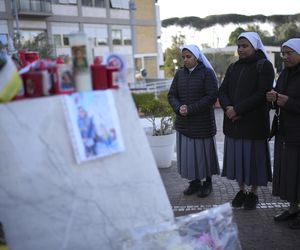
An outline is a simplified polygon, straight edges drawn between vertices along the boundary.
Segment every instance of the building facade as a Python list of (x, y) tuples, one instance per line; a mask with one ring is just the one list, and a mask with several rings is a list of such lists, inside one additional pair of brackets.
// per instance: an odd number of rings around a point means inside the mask
[(69, 38), (69, 34), (81, 31), (87, 34), (93, 57), (98, 56), (102, 57), (109, 52), (114, 52), (124, 55), (128, 70), (128, 81), (133, 82), (134, 77), (140, 70), (145, 69), (149, 78), (163, 78), (163, 73), (159, 69), (163, 62), (161, 45), (156, 41), (160, 36), (160, 27), (159, 6), (157, 6), (155, 0), (50, 0), (0, 0), (0, 42), (6, 46), (9, 38), (13, 38), (15, 34), (19, 34), (20, 42), (24, 43), (40, 34), (44, 34), (48, 41), (54, 48), (54, 56), (71, 56)]

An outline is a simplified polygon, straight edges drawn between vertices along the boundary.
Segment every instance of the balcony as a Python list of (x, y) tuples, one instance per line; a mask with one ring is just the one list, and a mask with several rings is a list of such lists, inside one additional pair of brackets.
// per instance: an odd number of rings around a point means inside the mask
[(17, 0), (17, 4), (18, 12), (19, 16), (44, 17), (52, 16), (53, 15), (51, 5), (51, 0)]

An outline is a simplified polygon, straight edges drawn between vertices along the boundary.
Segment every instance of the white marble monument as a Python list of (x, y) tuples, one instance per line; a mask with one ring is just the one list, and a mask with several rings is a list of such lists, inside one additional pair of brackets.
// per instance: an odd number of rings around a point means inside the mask
[(0, 105), (0, 220), (3, 224), (9, 249), (14, 250), (94, 250), (120, 249), (119, 239), (128, 233), (132, 228), (174, 220), (173, 213), (165, 190), (145, 135), (140, 125), (139, 119), (132, 99), (128, 90), (113, 90), (117, 110), (120, 118), (125, 148), (125, 151), (114, 155), (84, 163), (80, 165), (76, 164), (66, 123), (61, 96), (39, 98), (22, 100)]

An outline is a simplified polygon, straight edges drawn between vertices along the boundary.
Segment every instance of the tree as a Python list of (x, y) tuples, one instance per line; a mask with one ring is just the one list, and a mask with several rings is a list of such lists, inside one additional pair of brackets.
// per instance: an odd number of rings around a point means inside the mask
[(205, 54), (205, 55), (213, 67), (216, 73), (219, 83), (219, 85), (222, 81), (225, 75), (228, 66), (236, 60), (236, 58), (233, 54), (219, 53), (215, 53), (211, 54)]
[(298, 26), (294, 23), (286, 23), (275, 27), (274, 30), (274, 34), (276, 38), (276, 43), (279, 45), (283, 44), (282, 43), (290, 38), (295, 37), (300, 37), (300, 31)]
[(280, 25), (291, 22), (295, 23), (300, 21), (300, 13), (292, 15), (273, 15), (269, 16), (259, 15), (253, 15), (249, 16), (237, 14), (210, 15), (204, 18), (197, 17), (191, 16), (179, 18), (172, 18), (166, 19), (162, 21), (162, 26), (167, 27), (173, 25), (177, 25), (183, 27), (188, 26), (193, 27), (199, 31), (203, 29), (211, 27), (217, 24), (224, 25), (231, 23), (236, 24), (242, 24), (258, 22), (263, 23), (269, 22), (278, 25)]
[(228, 46), (231, 45), (236, 45), (237, 39), (239, 35), (243, 32), (257, 32), (259, 35), (264, 45), (274, 45), (274, 37), (270, 36), (269, 32), (261, 30), (258, 25), (249, 25), (245, 28), (247, 29), (244, 29), (240, 27), (237, 28), (230, 34), (229, 39)]
[(182, 65), (183, 65), (182, 57), (181, 56), (181, 52), (180, 48), (184, 45), (185, 41), (185, 36), (180, 33), (173, 36), (172, 37), (172, 44), (170, 48), (167, 48), (164, 54), (165, 63), (164, 64), (164, 68), (166, 77), (173, 77), (175, 73), (177, 68)]
[(228, 46), (232, 45), (236, 45), (237, 39), (237, 38), (239, 35), (240, 34), (245, 31), (243, 28), (239, 27), (237, 28), (232, 32), (231, 33), (229, 37), (229, 41), (227, 45)]

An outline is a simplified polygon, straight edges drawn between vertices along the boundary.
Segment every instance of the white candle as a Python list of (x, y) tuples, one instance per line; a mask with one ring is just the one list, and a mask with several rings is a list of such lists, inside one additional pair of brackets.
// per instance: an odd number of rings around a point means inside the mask
[(70, 46), (71, 48), (73, 67), (75, 87), (77, 92), (86, 91), (92, 91), (91, 75), (90, 73), (91, 55), (89, 47), (88, 39), (85, 33), (81, 32), (77, 33), (73, 33), (69, 35)]

